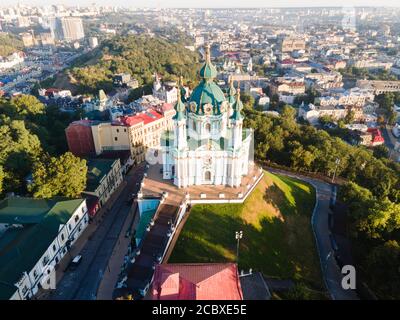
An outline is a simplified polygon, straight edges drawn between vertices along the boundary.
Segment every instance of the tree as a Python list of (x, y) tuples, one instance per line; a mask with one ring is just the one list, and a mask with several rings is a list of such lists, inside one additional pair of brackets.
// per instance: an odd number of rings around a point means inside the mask
[(282, 126), (285, 130), (292, 132), (297, 128), (296, 120), (296, 116), (297, 114), (296, 109), (289, 105), (285, 105), (282, 110), (281, 116), (281, 120)]
[(369, 207), (364, 208), (365, 213), (357, 222), (358, 230), (366, 233), (369, 238), (374, 239), (385, 238), (385, 235), (389, 234), (396, 230), (400, 229), (400, 204), (396, 204), (390, 201), (387, 198), (382, 200), (371, 203)]
[(346, 115), (344, 119), (344, 122), (347, 124), (349, 124), (353, 122), (355, 118), (355, 112), (353, 110), (349, 110)]
[(255, 101), (254, 97), (252, 95), (245, 93), (241, 93), (240, 97), (242, 102), (244, 106), (244, 108), (252, 109), (254, 107)]
[(87, 171), (86, 160), (75, 157), (72, 153), (68, 152), (58, 158), (54, 157), (46, 158), (42, 161), (36, 163), (33, 170), (33, 184), (28, 188), (35, 198), (50, 198), (54, 196), (79, 197), (86, 187), (86, 179)]
[(374, 157), (378, 158), (379, 159), (384, 158), (388, 158), (389, 156), (389, 149), (384, 145), (379, 145), (374, 148), (373, 153)]
[(373, 248), (366, 258), (366, 268), (368, 272), (368, 277), (372, 285), (370, 286), (375, 290), (377, 290), (380, 296), (386, 299), (398, 299), (400, 295), (400, 289), (399, 285), (400, 281), (399, 263), (400, 259), (400, 247), (398, 242), (394, 240), (390, 240)]
[(76, 85), (79, 93), (96, 93), (99, 89), (103, 89), (107, 92), (112, 89), (112, 76), (116, 73), (128, 73), (139, 82), (140, 86), (145, 86), (151, 84), (155, 72), (162, 75), (163, 79), (177, 79), (182, 75), (186, 81), (198, 81), (197, 74), (198, 53), (189, 51), (177, 37), (173, 41), (169, 41), (164, 38), (158, 37), (150, 37), (133, 35), (115, 36), (105, 41), (95, 50), (96, 54), (91, 58), (85, 60), (90, 60), (90, 64), (85, 64), (85, 61), (80, 61), (70, 69), (71, 77), (76, 80)]
[(3, 188), (6, 192), (11, 191), (24, 191), (24, 177), (29, 174), (32, 163), (34, 163), (41, 153), (42, 151), (38, 137), (30, 132), (25, 126), (24, 120), (11, 120), (8, 118), (3, 118), (3, 123), (0, 127), (0, 164), (3, 168), (4, 173)]
[(3, 181), (5, 177), (5, 174), (2, 166), (0, 166), (0, 197), (3, 191)]
[(334, 121), (333, 117), (329, 115), (324, 115), (320, 117), (319, 116), (318, 120), (321, 125), (323, 125), (329, 123), (333, 123)]
[(7, 33), (1, 33), (0, 36), (0, 56), (6, 57), (6, 56), (10, 55), (15, 52), (18, 51), (22, 50), (24, 46), (22, 41), (18, 38), (15, 36), (11, 34), (6, 32)]
[(296, 143), (290, 157), (292, 163), (292, 167), (297, 170), (308, 170), (310, 169), (312, 164), (315, 159), (316, 155), (307, 150), (306, 150), (298, 143)]
[(21, 95), (19, 96), (14, 97), (10, 100), (10, 104), (13, 109), (13, 112), (17, 115), (21, 116), (22, 117), (30, 116), (31, 117), (39, 114), (43, 114), (45, 108), (43, 104), (35, 97), (31, 95)]

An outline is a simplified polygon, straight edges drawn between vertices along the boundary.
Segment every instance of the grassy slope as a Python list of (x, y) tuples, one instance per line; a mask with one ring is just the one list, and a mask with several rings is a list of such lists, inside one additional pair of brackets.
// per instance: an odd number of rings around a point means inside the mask
[(213, 262), (236, 261), (236, 244), (234, 236), (236, 230), (243, 230), (244, 235), (240, 245), (239, 269), (250, 269), (262, 271), (264, 275), (303, 282), (307, 287), (322, 291), (323, 286), (315, 243), (310, 224), (310, 219), (315, 200), (315, 190), (307, 184), (284, 176), (270, 174), (266, 172), (263, 179), (244, 204), (206, 205), (197, 205), (193, 207), (188, 220), (178, 240), (169, 262)]

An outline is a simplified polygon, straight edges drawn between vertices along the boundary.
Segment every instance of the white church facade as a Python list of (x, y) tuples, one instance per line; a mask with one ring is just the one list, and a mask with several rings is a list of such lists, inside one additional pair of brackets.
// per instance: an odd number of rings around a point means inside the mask
[(183, 87), (178, 90), (178, 95), (175, 107), (176, 113), (174, 117), (174, 131), (167, 132), (162, 140), (163, 178), (173, 180), (174, 184), (180, 188), (196, 185), (221, 185), (233, 187), (240, 187), (243, 176), (247, 175), (253, 163), (251, 155), (252, 136), (252, 130), (243, 128), (242, 102), (240, 100), (240, 90), (235, 90), (232, 81), (226, 98), (214, 80), (217, 75), (217, 71), (210, 58), (209, 47), (206, 47), (206, 60), (200, 71), (201, 81), (193, 91), (188, 101), (184, 98), (185, 92)]

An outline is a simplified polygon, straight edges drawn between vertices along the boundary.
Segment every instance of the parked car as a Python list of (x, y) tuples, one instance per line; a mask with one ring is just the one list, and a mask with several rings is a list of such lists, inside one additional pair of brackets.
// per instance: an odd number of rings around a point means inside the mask
[(69, 270), (73, 271), (76, 270), (76, 269), (80, 264), (82, 260), (82, 256), (80, 255), (78, 255), (74, 257), (74, 259), (70, 262), (69, 266)]

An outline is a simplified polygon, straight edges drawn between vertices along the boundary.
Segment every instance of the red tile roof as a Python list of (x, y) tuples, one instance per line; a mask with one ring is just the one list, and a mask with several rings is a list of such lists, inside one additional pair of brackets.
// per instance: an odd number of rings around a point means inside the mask
[(243, 300), (243, 297), (236, 264), (232, 263), (211, 263), (209, 264), (167, 264), (157, 265), (155, 271), (152, 289), (152, 300)]
[(156, 111), (149, 109), (143, 113), (139, 113), (133, 116), (124, 116), (120, 118), (120, 119), (123, 124), (124, 125), (131, 126), (139, 123), (142, 122), (146, 125), (147, 124), (160, 119), (164, 116)]

